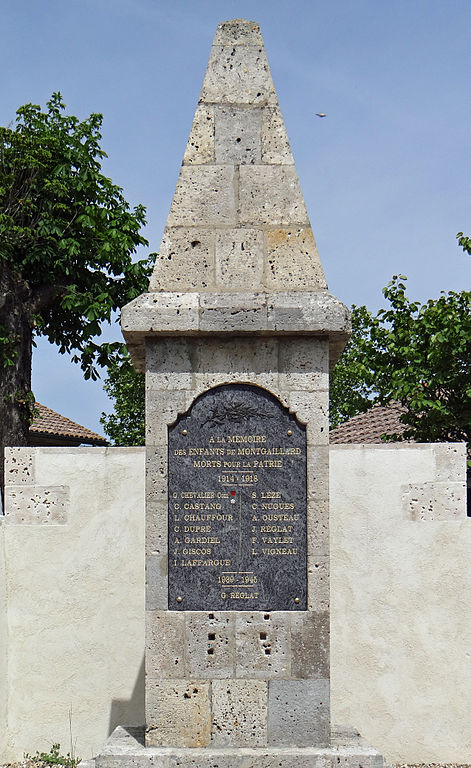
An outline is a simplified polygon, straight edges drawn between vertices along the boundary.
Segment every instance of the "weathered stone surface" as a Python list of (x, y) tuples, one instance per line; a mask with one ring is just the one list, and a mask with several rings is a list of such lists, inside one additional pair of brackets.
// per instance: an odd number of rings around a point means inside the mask
[[(152, 333), (168, 334), (174, 332), (183, 333), (197, 330), (199, 326), (199, 299), (197, 293), (180, 293), (167, 292), (163, 293), (145, 293), (123, 307), (121, 321), (124, 335), (134, 343), (143, 344), (143, 332)], [(136, 338), (132, 334), (137, 334)]]
[(328, 612), (320, 613), (309, 611), (291, 614), (291, 674), (293, 678), (306, 679), (306, 678), (323, 679), (329, 679), (329, 654), (330, 616)]
[(250, 166), (240, 166), (239, 189), (240, 223), (255, 226), (265, 225), (276, 227), (299, 225), (309, 227), (309, 221), (295, 166)]
[(186, 652), (188, 675), (193, 678), (204, 678), (208, 679), (219, 678), (229, 678), (234, 675), (235, 657), (235, 623), (234, 612), (206, 613), (189, 611), (185, 613), (186, 619)]
[(147, 445), (146, 450), (146, 504), (151, 503), (163, 504), (167, 509), (168, 482), (167, 481), (167, 447)]
[(167, 504), (161, 501), (156, 501), (148, 498), (146, 502), (146, 555), (167, 555), (168, 551), (168, 515)]
[(146, 558), (146, 610), (164, 610), (168, 608), (168, 592), (167, 588), (168, 570), (168, 559), (167, 555), (148, 555)]
[(245, 291), (248, 285), (261, 284), (263, 278), (264, 260), (264, 236), (262, 230), (241, 227), (236, 229), (225, 229), (216, 233), (216, 285), (218, 290), (237, 291)]
[(4, 452), (5, 485), (32, 485), (35, 480), (35, 452), (34, 448), (26, 447), (5, 447)]
[(166, 227), (149, 285), (151, 291), (165, 290), (170, 291), (207, 291), (215, 288), (214, 279), (214, 244), (215, 236), (214, 232), (196, 227)]
[(262, 163), (266, 164), (283, 165), (294, 165), (294, 162), (288, 138), (281, 111), (278, 107), (263, 107), (262, 112), (261, 149), (261, 155)]
[(165, 338), (155, 338), (147, 342), (146, 349), (146, 390), (184, 390), (191, 389), (193, 384), (192, 364), (190, 358), (190, 349), (188, 340), (184, 338), (163, 337)]
[(133, 352), (138, 369), (142, 370), (144, 357), (139, 348), (144, 346), (144, 338), (173, 335), (242, 334), (296, 335), (297, 334), (329, 337), (329, 356), (332, 361), (332, 351), (338, 356), (350, 333), (350, 322), (348, 308), (325, 291), (308, 292), (296, 291), (274, 293), (258, 292), (228, 292), (180, 293), (164, 292), (144, 294), (123, 308), (122, 325), (124, 335)]
[(214, 163), (214, 135), (215, 131), (214, 114), (214, 106), (206, 104), (199, 104), (196, 109), (192, 127), (183, 159), (183, 165), (200, 165)]
[(234, 19), (219, 24), (216, 31), (213, 44), (219, 46), (249, 45), (256, 46), (263, 46), (263, 41), (259, 26), (256, 22), (242, 19)]
[[(328, 414), (328, 390), (320, 390), (312, 392), (300, 391), (290, 391), (289, 398), (290, 408), (296, 413), (299, 420), (308, 425), (307, 434), (308, 445), (318, 446), (319, 445), (328, 445), (329, 439)], [(310, 471), (308, 453), (308, 475)]]
[(211, 720), (210, 687), (209, 682), (200, 680), (195, 681), (187, 680), (156, 680), (148, 677), (146, 688), (146, 718), (147, 722), (146, 739), (146, 746), (199, 747), (203, 747), (209, 744), (211, 736)]
[(279, 339), (279, 381), (281, 390), (301, 390), (306, 391), (327, 390), (329, 385), (328, 339), (314, 339), (307, 337), (288, 337)]
[(197, 226), (203, 223), (208, 226), (233, 225), (237, 222), (234, 180), (234, 167), (229, 165), (198, 166), (182, 166), (174, 196), (167, 221), (167, 227), (182, 226)]
[(146, 673), (149, 678), (170, 679), (186, 677), (185, 660), (185, 619), (184, 614), (165, 610), (147, 610), (146, 615)]
[(277, 99), (267, 59), (263, 46), (235, 46), (212, 45), (210, 58), (200, 95), (200, 102), (212, 103), (225, 102), (229, 104), (276, 105)]
[(318, 558), (327, 556), (329, 552), (329, 497), (322, 499), (311, 499), (308, 503), (308, 557)]
[(320, 768), (333, 768), (339, 764), (343, 768), (383, 768), (383, 761), (381, 755), (369, 746), (353, 731), (333, 732), (330, 744), (324, 747), (318, 746), (297, 746), (290, 748), (273, 746), (263, 747), (212, 747), (187, 749), (148, 747), (143, 746), (144, 728), (127, 728), (117, 727), (96, 759), (96, 768), (125, 768), (130, 765), (134, 768), (196, 768), (259, 768)]
[(347, 339), (351, 331), (350, 314), (348, 308), (335, 297), (323, 290), (317, 291), (300, 291), (272, 292), (268, 298), (268, 323), (275, 330), (311, 331), (316, 330), (319, 334), (325, 329), (325, 335), (330, 337), (336, 333), (343, 334)]
[(212, 680), (212, 739), (211, 746), (218, 747), (230, 746), (249, 747), (259, 747), (267, 745), (267, 717), (268, 687), (266, 681), (258, 680), (241, 680), (228, 679), (224, 680)]
[(5, 523), (33, 525), (52, 525), (65, 524), (67, 520), (67, 514), (69, 503), (69, 490), (67, 486), (46, 486), (6, 485), (4, 493), (5, 517)]
[(215, 164), (260, 164), (261, 160), (261, 109), (248, 109), (232, 106), (217, 106), (215, 110)]
[(234, 333), (258, 331), (266, 328), (267, 322), (267, 315), (266, 298), (264, 293), (253, 294), (239, 293), (224, 293), (220, 294), (200, 294), (200, 321), (199, 326), (201, 331), (210, 332), (224, 331)]
[(284, 612), (260, 613), (236, 613), (236, 678), (261, 679), (290, 678), (291, 661), (290, 612)]
[(329, 557), (312, 557), (308, 559), (308, 610), (320, 613), (328, 612), (330, 607), (330, 590), (329, 567)]
[(310, 227), (304, 228), (288, 228), (269, 230), (265, 233), (266, 241), (266, 268), (265, 287), (270, 290), (318, 290), (327, 288), (326, 282), (312, 231)]
[(269, 684), (268, 705), (268, 744), (279, 746), (303, 746), (327, 744), (330, 737), (329, 708), (329, 680), (270, 680)]
[(307, 454), (307, 469), (308, 491), (308, 498), (318, 501), (328, 501), (329, 475), (329, 449), (327, 444), (313, 444), (312, 441), (308, 443)]
[(278, 340), (273, 338), (258, 339), (256, 344), (252, 339), (242, 336), (225, 340), (215, 339), (194, 340), (192, 345), (194, 365), (194, 375), (196, 390), (200, 391), (222, 383), (251, 381), (255, 384), (276, 392), (278, 388), (277, 362), (278, 358)]
[(406, 516), (411, 520), (417, 521), (438, 520), (452, 520), (461, 518), (463, 506), (466, 502), (466, 482), (453, 482), (439, 483), (429, 482), (422, 485), (412, 485), (404, 486), (402, 492), (402, 506)]
[(146, 394), (146, 445), (159, 445), (164, 446), (167, 442), (167, 424), (173, 423), (177, 418), (179, 413), (183, 412), (185, 404), (185, 397), (183, 392), (179, 390), (171, 390), (165, 391), (150, 389)]

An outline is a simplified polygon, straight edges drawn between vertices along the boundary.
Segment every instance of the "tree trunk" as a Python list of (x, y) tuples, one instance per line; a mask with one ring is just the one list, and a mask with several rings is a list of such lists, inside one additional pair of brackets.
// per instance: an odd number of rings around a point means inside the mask
[[(0, 259), (0, 473), (0, 490), (3, 498), (4, 478), (4, 447), (9, 446), (24, 446), (28, 444), (31, 408), (34, 403), (31, 392), (32, 334), (31, 297), (28, 285), (20, 276), (14, 273)], [(11, 365), (4, 365), (6, 357), (13, 360)], [(2, 337), (10, 340), (8, 346), (1, 342)]]

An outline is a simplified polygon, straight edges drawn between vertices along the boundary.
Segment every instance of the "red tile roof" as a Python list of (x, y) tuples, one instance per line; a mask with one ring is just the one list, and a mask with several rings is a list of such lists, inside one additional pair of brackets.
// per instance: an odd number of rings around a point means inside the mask
[(400, 415), (406, 411), (399, 403), (392, 403), (386, 406), (376, 405), (368, 410), (349, 419), (330, 432), (330, 444), (361, 443), (380, 443), (382, 434), (402, 433), (406, 426), (399, 421)]
[(36, 436), (48, 436), (61, 438), (63, 440), (69, 438), (76, 444), (84, 443), (94, 445), (107, 445), (108, 441), (103, 437), (63, 416), (49, 408), (39, 403), (35, 403), (39, 413), (30, 427), (30, 432), (33, 438)]

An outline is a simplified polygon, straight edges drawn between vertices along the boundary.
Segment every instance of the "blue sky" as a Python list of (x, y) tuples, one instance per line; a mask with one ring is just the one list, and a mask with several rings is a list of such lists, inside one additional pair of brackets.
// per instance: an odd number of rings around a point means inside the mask
[[(381, 289), (397, 272), (409, 276), (409, 294), (422, 301), (439, 295), (440, 291), (471, 288), (471, 260), (456, 247), (456, 232), (471, 232), (471, 160), (470, 143), (471, 3), (467, 0), (283, 0), (17, 0), (2, 3), (2, 20), (0, 124), (10, 124), (19, 105), (29, 102), (44, 105), (51, 92), (60, 90), (70, 112), (83, 118), (93, 111), (104, 114), (103, 145), (109, 156), (103, 171), (124, 188), (127, 200), (147, 206), (151, 250), (158, 250), (217, 23), (235, 17), (259, 21), (307, 205), (330, 290), (348, 305), (364, 303), (373, 310), (381, 305)], [(99, 415), (110, 407), (100, 383), (84, 382), (79, 368), (41, 341), (33, 357), (33, 389), (38, 401), (101, 433)], [(118, 325), (105, 336), (119, 338)], [(315, 112), (327, 112), (327, 119), (315, 118)]]

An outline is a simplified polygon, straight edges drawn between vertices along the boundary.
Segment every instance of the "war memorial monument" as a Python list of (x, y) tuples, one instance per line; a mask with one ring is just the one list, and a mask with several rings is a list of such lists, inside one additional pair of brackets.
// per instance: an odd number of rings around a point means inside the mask
[(146, 372), (146, 719), (144, 731), (119, 727), (97, 758), (97, 767), (146, 766), (213, 768), (325, 768), (336, 765), (381, 768), (383, 759), (351, 730), (337, 731), (331, 727), (329, 696), (329, 438), (328, 415), (329, 371), (340, 355), (349, 334), (349, 311), (328, 291), (257, 23), (237, 19), (218, 26), (149, 291), (122, 309), (122, 327), (135, 367)]

